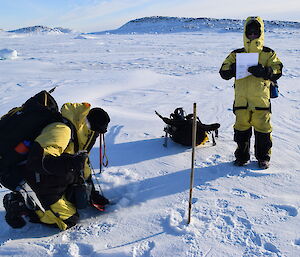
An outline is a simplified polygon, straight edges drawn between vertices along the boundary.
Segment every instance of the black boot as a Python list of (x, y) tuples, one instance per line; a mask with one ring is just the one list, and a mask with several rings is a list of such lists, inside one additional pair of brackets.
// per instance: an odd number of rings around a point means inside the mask
[(258, 161), (258, 164), (259, 168), (264, 169), (268, 169), (270, 164), (269, 165), (269, 161)]
[(23, 217), (23, 216), (27, 216), (29, 221), (29, 222), (36, 223), (40, 223), (40, 222), (39, 218), (34, 209), (31, 209), (27, 207), (29, 206), (33, 207), (33, 203), (29, 203), (30, 199), (27, 199), (26, 204), (24, 198), (20, 192), (18, 191), (13, 191), (13, 192), (6, 194), (3, 199), (3, 205), (6, 211), (5, 219), (8, 224), (13, 228), (22, 228), (26, 223)]
[(271, 137), (271, 133), (263, 133), (256, 131), (254, 131), (255, 137), (255, 156), (258, 161), (258, 164), (260, 168), (266, 169), (269, 167), (270, 155), (272, 144)]
[(23, 215), (27, 214), (27, 208), (26, 208), (24, 200), (22, 196), (19, 192), (13, 192), (6, 194), (3, 199), (3, 205), (6, 211), (5, 219), (8, 224), (13, 228), (22, 228), (26, 223), (22, 216)]
[(238, 166), (242, 166), (248, 162), (250, 158), (250, 139), (252, 134), (252, 130), (251, 128), (245, 131), (234, 130), (234, 140), (237, 144), (237, 148), (234, 154), (235, 154), (236, 159), (234, 162), (234, 164)]

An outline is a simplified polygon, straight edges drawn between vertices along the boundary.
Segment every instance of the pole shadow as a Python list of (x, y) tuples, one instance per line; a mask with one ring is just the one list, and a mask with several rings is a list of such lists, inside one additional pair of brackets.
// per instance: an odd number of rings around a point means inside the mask
[[(107, 197), (116, 203), (125, 196), (130, 195), (131, 199), (130, 198), (129, 206), (146, 202), (153, 199), (156, 199), (184, 192), (188, 193), (190, 185), (190, 169), (183, 170), (171, 173), (134, 182), (108, 189), (105, 192)], [(200, 187), (205, 185), (210, 182), (212, 182), (219, 178), (226, 177), (230, 178), (235, 176), (248, 177), (261, 177), (271, 175), (266, 173), (253, 172), (240, 167), (233, 166), (231, 162), (222, 163), (209, 167), (195, 168), (194, 187)]]

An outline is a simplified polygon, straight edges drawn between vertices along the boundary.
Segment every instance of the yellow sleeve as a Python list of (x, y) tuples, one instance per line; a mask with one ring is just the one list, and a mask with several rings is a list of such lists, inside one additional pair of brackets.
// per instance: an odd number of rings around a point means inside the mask
[(64, 151), (67, 147), (70, 141), (71, 137), (71, 130), (68, 126), (63, 123), (57, 122), (50, 124), (43, 129), (41, 133), (35, 140), (35, 141), (39, 143), (44, 150), (45, 155), (49, 154), (55, 156), (60, 156)]
[(236, 54), (235, 52), (231, 52), (226, 58), (223, 63), (221, 67), (222, 72), (223, 71), (230, 70), (231, 63), (232, 64), (236, 62)]
[(220, 76), (224, 79), (227, 80), (228, 80), (236, 76), (236, 72), (234, 67), (230, 66), (236, 62), (236, 54), (235, 52), (231, 52), (224, 61), (219, 71)]
[(282, 74), (282, 70), (283, 66), (280, 60), (277, 56), (275, 52), (272, 52), (272, 54), (268, 61), (267, 66), (271, 67), (274, 75), (272, 75), (276, 77), (276, 80), (279, 79)]

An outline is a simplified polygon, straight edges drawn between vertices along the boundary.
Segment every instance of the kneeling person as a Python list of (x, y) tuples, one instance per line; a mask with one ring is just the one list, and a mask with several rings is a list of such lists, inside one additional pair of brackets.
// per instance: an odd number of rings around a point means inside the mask
[[(45, 127), (40, 134), (35, 140), (31, 147), (26, 164), (19, 166), (21, 175), (24, 177), (24, 182), (20, 189), (8, 194), (4, 198), (4, 206), (7, 212), (5, 217), (8, 224), (15, 228), (21, 227), (25, 225), (22, 215), (27, 214), (32, 222), (41, 222), (47, 224), (53, 224), (57, 226), (62, 230), (68, 229), (76, 224), (79, 217), (77, 209), (85, 208), (89, 203), (99, 209), (103, 209), (105, 205), (110, 202), (96, 191), (91, 176), (91, 170), (88, 157), (90, 151), (100, 133), (105, 133), (110, 119), (108, 114), (102, 108), (94, 108), (90, 109), (90, 104), (86, 103), (65, 103), (60, 110), (65, 122), (54, 122)], [(30, 196), (26, 198), (26, 188), (32, 188), (37, 199)]]

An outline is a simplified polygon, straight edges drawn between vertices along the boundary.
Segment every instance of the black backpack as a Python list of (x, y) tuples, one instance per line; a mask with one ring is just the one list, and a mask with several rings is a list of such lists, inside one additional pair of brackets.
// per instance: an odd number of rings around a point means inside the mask
[[(171, 139), (175, 142), (187, 146), (192, 146), (192, 134), (193, 114), (185, 115), (183, 108), (176, 108), (174, 112), (170, 114), (170, 118), (163, 117), (155, 111), (156, 114), (167, 124), (164, 130), (166, 133), (166, 139), (169, 133)], [(218, 129), (221, 125), (219, 123), (209, 124), (203, 124), (197, 116), (197, 128), (196, 141), (196, 145), (200, 145), (202, 143), (206, 142), (208, 138), (208, 134), (211, 133), (213, 140), (213, 145), (215, 145), (215, 136), (218, 137)], [(214, 136), (213, 131), (215, 134)]]
[(16, 107), (0, 118), (0, 183), (13, 191), (21, 178), (17, 171), (19, 165), (26, 161), (31, 144), (40, 133), (44, 127), (53, 122), (63, 122), (63, 118), (59, 111), (55, 100), (47, 91), (42, 91), (29, 99), (20, 107)]

